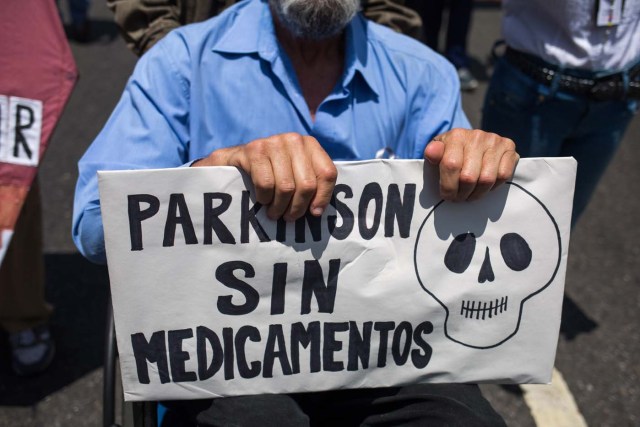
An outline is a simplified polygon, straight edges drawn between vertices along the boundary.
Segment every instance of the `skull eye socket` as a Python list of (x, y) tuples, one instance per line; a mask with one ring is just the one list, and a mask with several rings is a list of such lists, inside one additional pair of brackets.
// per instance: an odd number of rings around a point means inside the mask
[(521, 271), (525, 269), (530, 265), (532, 258), (532, 252), (528, 244), (523, 237), (516, 233), (507, 233), (500, 239), (500, 248), (502, 256), (507, 266), (514, 271)]
[(451, 271), (459, 274), (464, 272), (469, 266), (473, 257), (476, 245), (476, 238), (473, 232), (457, 235), (450, 245), (445, 255), (444, 262), (446, 267)]

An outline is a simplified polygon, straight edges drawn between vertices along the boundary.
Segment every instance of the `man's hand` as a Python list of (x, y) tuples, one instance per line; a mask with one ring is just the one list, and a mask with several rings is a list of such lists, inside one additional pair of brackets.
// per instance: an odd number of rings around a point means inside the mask
[(267, 215), (272, 219), (283, 218), (288, 221), (293, 221), (301, 217), (309, 210), (312, 215), (320, 216), (330, 202), (337, 177), (337, 170), (333, 162), (315, 138), (294, 133), (287, 133), (256, 140), (243, 145), (216, 150), (207, 157), (196, 162), (191, 166), (235, 166), (245, 171), (251, 178), (256, 190), (256, 200), (267, 207)]
[(512, 178), (514, 169), (519, 159), (513, 140), (478, 130), (454, 129), (434, 138), (427, 146), (424, 153), (424, 158), (434, 165), (439, 165), (440, 177), (440, 192), (443, 199), (453, 201), (474, 200), (481, 197), (493, 188)]

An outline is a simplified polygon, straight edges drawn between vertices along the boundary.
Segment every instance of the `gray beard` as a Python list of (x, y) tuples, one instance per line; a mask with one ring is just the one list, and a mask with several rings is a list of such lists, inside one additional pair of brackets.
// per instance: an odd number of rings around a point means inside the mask
[(355, 16), (359, 9), (360, 0), (269, 0), (281, 23), (296, 37), (313, 40), (323, 40), (336, 35), (344, 29)]

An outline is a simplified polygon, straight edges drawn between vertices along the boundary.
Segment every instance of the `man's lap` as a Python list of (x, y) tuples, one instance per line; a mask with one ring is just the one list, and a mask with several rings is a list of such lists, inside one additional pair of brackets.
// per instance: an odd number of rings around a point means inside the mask
[[(476, 385), (454, 384), (421, 384), (397, 388), (361, 389), (285, 395), (266, 395), (231, 397), (205, 401), (168, 402), (168, 420), (187, 417), (197, 421), (197, 425), (206, 426), (319, 426), (446, 426), (505, 426), (504, 422), (484, 398)], [(185, 424), (162, 424), (166, 427)]]

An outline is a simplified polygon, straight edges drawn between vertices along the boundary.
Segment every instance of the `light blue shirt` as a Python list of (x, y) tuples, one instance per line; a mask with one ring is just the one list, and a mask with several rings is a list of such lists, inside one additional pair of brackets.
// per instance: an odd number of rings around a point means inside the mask
[(317, 109), (314, 121), (305, 102), (292, 65), (276, 39), (272, 18), (266, 0), (249, 0), (235, 5), (217, 17), (202, 23), (186, 26), (173, 31), (140, 59), (117, 106), (102, 131), (79, 162), (79, 177), (75, 195), (72, 234), (77, 247), (89, 260), (102, 263), (106, 261), (96, 173), (100, 170), (135, 169), (177, 167), (206, 156), (216, 149), (241, 144), (280, 133), (294, 132), (315, 137), (334, 160), (355, 160), (376, 158), (382, 152), (391, 152), (400, 158), (422, 158), (426, 145), (433, 137), (454, 127), (470, 128), (469, 123), (461, 109), (458, 79), (454, 69), (446, 60), (418, 42), (357, 16), (346, 29), (344, 72), (332, 92)]

